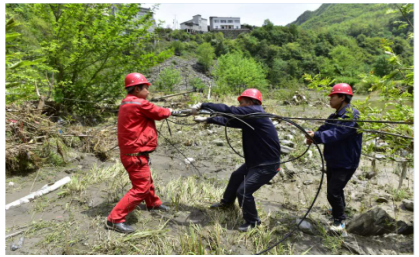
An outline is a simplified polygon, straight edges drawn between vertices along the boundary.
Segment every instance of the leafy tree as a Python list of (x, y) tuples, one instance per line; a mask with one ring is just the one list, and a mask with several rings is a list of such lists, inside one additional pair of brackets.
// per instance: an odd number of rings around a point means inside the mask
[(205, 71), (209, 71), (210, 67), (213, 65), (215, 56), (214, 49), (211, 45), (210, 43), (203, 43), (197, 48), (198, 62), (203, 65)]
[[(31, 35), (26, 42), (22, 38), (21, 47), (25, 50), (27, 44), (34, 41), (38, 56), (44, 56), (47, 65), (53, 69), (54, 74), (54, 100), (61, 102), (68, 110), (77, 110), (77, 106), (81, 112), (93, 111), (94, 103), (108, 99), (112, 102), (123, 94), (122, 80), (125, 74), (135, 71), (146, 72), (148, 68), (172, 54), (170, 50), (164, 51), (160, 53), (148, 52), (142, 47), (149, 39), (151, 35), (147, 30), (152, 24), (151, 13), (141, 17), (137, 17), (141, 5), (135, 4), (22, 4), (12, 10), (18, 15), (20, 19), (25, 20), (26, 32)], [(40, 69), (39, 74), (45, 73)], [(74, 99), (83, 101), (74, 101)]]
[(167, 92), (165, 93), (170, 93), (174, 91), (174, 87), (180, 83), (182, 79), (179, 69), (178, 71), (173, 65), (171, 66), (166, 68), (161, 71), (155, 83), (157, 87), (158, 90), (161, 90)]
[(218, 63), (213, 71), (217, 86), (214, 88), (214, 92), (221, 94), (229, 93), (233, 91), (239, 93), (246, 88), (253, 87), (263, 91), (267, 87), (266, 72), (263, 68), (262, 65), (251, 58), (245, 58), (241, 52), (235, 52), (222, 56), (218, 59)]

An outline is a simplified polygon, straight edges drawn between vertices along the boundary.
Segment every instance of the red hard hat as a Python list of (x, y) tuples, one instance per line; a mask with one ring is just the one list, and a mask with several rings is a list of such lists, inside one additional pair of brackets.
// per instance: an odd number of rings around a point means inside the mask
[(252, 88), (250, 89), (246, 89), (238, 98), (238, 100), (239, 102), (242, 97), (247, 97), (260, 101), (261, 105), (262, 103), (262, 95), (260, 91), (256, 89)]
[(151, 85), (143, 75), (139, 73), (129, 73), (125, 78), (125, 88), (133, 86), (138, 85), (144, 84), (149, 86)]
[(345, 83), (340, 83), (335, 85), (334, 85), (329, 95), (330, 96), (336, 94), (345, 94), (353, 96), (353, 94), (352, 89), (350, 85)]

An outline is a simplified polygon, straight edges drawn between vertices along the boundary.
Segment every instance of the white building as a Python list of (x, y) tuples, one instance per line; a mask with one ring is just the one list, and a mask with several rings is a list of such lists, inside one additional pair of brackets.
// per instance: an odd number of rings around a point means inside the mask
[[(135, 17), (136, 20), (140, 19), (141, 17), (146, 15), (147, 13), (151, 13), (152, 19), (152, 25), (146, 30), (149, 32), (154, 32), (155, 28), (157, 27), (156, 22), (154, 17), (154, 13), (152, 12), (150, 8), (144, 8), (140, 7), (140, 9), (136, 16)], [(111, 9), (111, 14), (115, 16), (118, 11), (117, 6), (118, 4), (112, 4)]]
[(226, 30), (241, 29), (240, 17), (210, 17), (210, 30)]
[(195, 15), (192, 20), (189, 20), (184, 22), (180, 24), (181, 29), (184, 30), (189, 33), (203, 33), (208, 32), (208, 30), (207, 19), (201, 18), (201, 15)]

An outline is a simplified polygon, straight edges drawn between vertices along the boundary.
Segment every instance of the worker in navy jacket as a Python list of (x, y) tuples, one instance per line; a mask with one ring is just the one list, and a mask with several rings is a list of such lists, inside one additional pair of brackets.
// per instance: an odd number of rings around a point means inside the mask
[(351, 107), (350, 102), (353, 96), (352, 89), (349, 84), (343, 83), (335, 85), (332, 89), (330, 95), (330, 106), (337, 111), (328, 117), (328, 120), (315, 132), (309, 131), (308, 133), (311, 137), (307, 137), (307, 143), (311, 145), (313, 139), (315, 144), (324, 144), (324, 156), (327, 168), (327, 198), (332, 208), (332, 213), (334, 221), (330, 229), (339, 233), (345, 229), (345, 202), (343, 190), (359, 165), (362, 145), (362, 134), (357, 130), (358, 124), (355, 122), (349, 122), (330, 120), (329, 119), (359, 119), (359, 111)]
[[(234, 206), (235, 199), (238, 198), (239, 205), (242, 209), (245, 223), (238, 228), (243, 232), (255, 227), (261, 223), (257, 213), (256, 206), (253, 195), (258, 189), (269, 182), (279, 172), (280, 154), (280, 148), (278, 136), (275, 128), (272, 122), (269, 118), (245, 118), (244, 121), (254, 128), (253, 129), (239, 120), (223, 117), (213, 117), (209, 118), (201, 117), (195, 117), (195, 121), (211, 123), (241, 129), (242, 133), (243, 148), (245, 163), (232, 173), (223, 197), (221, 201), (212, 205), (211, 208), (226, 208)], [(195, 109), (204, 108), (223, 113), (238, 115), (244, 115), (254, 113), (264, 113), (262, 106), (262, 94), (256, 89), (246, 89), (238, 98), (240, 107), (228, 106), (224, 104), (204, 103), (198, 103), (191, 108)]]

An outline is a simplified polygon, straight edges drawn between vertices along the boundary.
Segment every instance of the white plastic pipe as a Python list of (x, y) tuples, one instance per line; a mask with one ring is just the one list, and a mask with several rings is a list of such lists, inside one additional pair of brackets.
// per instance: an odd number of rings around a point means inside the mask
[(51, 186), (46, 185), (41, 188), (41, 189), (15, 201), (6, 205), (6, 210), (7, 210), (11, 207), (21, 205), (19, 204), (27, 203), (36, 198), (43, 195), (53, 191), (57, 189), (71, 181), (71, 177), (67, 176), (51, 185)]

